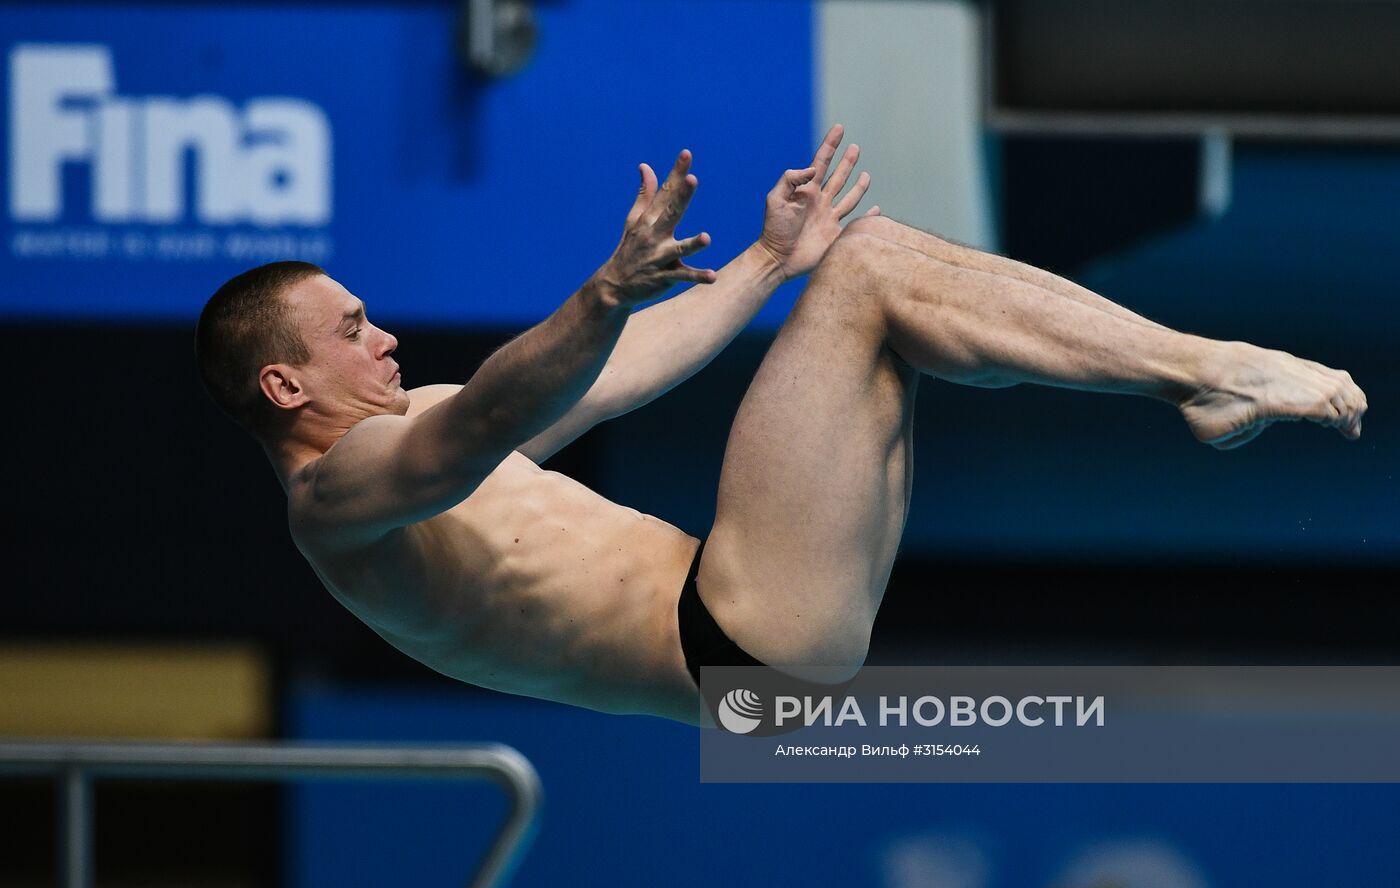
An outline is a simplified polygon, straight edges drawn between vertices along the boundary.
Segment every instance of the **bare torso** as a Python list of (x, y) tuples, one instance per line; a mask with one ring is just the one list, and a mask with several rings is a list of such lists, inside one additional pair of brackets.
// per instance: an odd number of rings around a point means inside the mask
[(368, 546), (338, 551), (298, 528), (310, 502), (315, 462), (290, 480), (289, 517), (295, 542), (327, 588), (345, 606), (398, 649), (445, 675), (480, 686), (610, 712), (651, 714), (693, 723), (699, 716), (699, 696), (685, 668), (676, 621), (676, 604), (698, 541), (669, 524), (607, 500), (566, 476), (541, 469), (525, 456), (513, 452), (465, 501), (429, 519), (403, 528)]

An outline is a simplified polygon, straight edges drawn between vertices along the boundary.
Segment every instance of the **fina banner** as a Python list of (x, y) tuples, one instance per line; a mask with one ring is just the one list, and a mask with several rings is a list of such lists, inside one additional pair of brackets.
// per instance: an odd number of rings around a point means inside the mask
[[(118, 90), (112, 47), (103, 44), (23, 43), (11, 46), (8, 59), (10, 116), (8, 201), (11, 255), (17, 259), (168, 261), (211, 259), (254, 261), (293, 253), (314, 261), (328, 259), (334, 250), (327, 229), (331, 219), (331, 129), (323, 108), (308, 100), (283, 96), (252, 97), (240, 108), (223, 96), (204, 94), (189, 97), (124, 95)], [(66, 174), (71, 164), (87, 173), (85, 189)], [(90, 198), (84, 212), (67, 212), (81, 191)], [(195, 164), (185, 163), (188, 152), (198, 157)], [(88, 225), (69, 224), (86, 217)]]
[(713, 729), (701, 732), (701, 779), (705, 782), (1127, 782), (1231, 783), (1400, 782), (1400, 667), (1321, 666), (1317, 667), (870, 667), (845, 684), (822, 686), (753, 667), (703, 667), (702, 688)]
[[(761, 227), (764, 195), (784, 169), (805, 165), (812, 152), (810, 16), (794, 15), (792, 4), (738, 0), (719, 15), (703, 0), (575, 0), (538, 6), (539, 47), (523, 73), (497, 81), (468, 71), (454, 44), (460, 4), (163, 5), (93, 4), (0, 7), (4, 213), (0, 218), (0, 317), (191, 320), (218, 283), (254, 265), (290, 257), (319, 263), (367, 302), (372, 320), (524, 326), (546, 317), (611, 254), (636, 189), (639, 161), (665, 172), (681, 148), (692, 148), (703, 185), (682, 230), (712, 232), (714, 267), (742, 250)], [(704, 90), (679, 87), (676, 54), (718, 46), (704, 57)], [(684, 19), (686, 44), (677, 44), (674, 22)]]

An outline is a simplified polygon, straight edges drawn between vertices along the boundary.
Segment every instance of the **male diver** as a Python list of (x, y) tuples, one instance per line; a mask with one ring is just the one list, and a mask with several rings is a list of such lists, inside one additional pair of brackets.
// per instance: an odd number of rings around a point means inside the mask
[[(912, 408), (923, 378), (989, 388), (1031, 383), (1153, 397), (1175, 406), (1196, 438), (1221, 449), (1243, 445), (1274, 421), (1309, 420), (1358, 438), (1367, 399), (1348, 374), (1277, 351), (1174, 332), (1052, 274), (944, 241), (871, 212), (841, 228), (870, 185), (865, 173), (841, 196), (859, 157), (854, 145), (838, 156), (842, 130), (827, 134), (809, 168), (787, 171), (768, 195), (762, 236), (719, 271), (690, 267), (685, 260), (709, 244), (709, 235), (673, 236), (698, 183), (683, 151), (663, 184), (643, 164), (640, 189), (613, 255), (549, 317), (496, 352), (465, 384), (401, 388), (393, 336), (368, 321), (364, 303), (314, 265), (290, 262), (259, 267), (231, 279), (210, 299), (198, 322), (197, 349), (200, 374), (217, 403), (261, 442), (286, 492), (291, 536), (332, 595), (394, 646), (439, 672), (476, 685), (613, 712), (647, 713), (696, 724), (702, 719), (698, 680), (701, 665), (762, 664), (801, 679), (839, 683), (860, 669), (905, 521), (911, 484)], [(703, 543), (661, 520), (619, 505), (538, 464), (594, 425), (650, 402), (704, 366), (744, 327), (780, 283), (810, 271), (813, 277), (762, 362), (729, 432), (714, 525)], [(671, 299), (632, 313), (680, 281), (697, 285)]]

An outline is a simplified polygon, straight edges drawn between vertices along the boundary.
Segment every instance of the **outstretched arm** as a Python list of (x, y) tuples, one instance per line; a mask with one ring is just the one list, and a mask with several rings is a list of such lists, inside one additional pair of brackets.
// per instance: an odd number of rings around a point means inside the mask
[[(787, 171), (768, 195), (761, 238), (720, 270), (713, 285), (690, 290), (632, 315), (598, 378), (574, 409), (519, 449), (529, 457), (540, 462), (601, 421), (622, 415), (655, 399), (703, 368), (743, 329), (782, 282), (812, 270), (841, 231), (840, 220), (853, 211), (869, 188), (869, 176), (862, 172), (848, 194), (840, 196), (859, 158), (859, 148), (851, 144), (828, 179), (827, 175), (844, 135), (839, 124), (828, 132), (808, 169)], [(640, 200), (655, 192), (655, 178), (643, 164)], [(689, 155), (681, 155), (688, 169)]]

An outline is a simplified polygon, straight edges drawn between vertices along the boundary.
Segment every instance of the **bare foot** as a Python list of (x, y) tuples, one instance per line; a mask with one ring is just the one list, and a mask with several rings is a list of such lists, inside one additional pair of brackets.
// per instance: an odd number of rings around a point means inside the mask
[(1249, 442), (1273, 422), (1307, 420), (1335, 428), (1346, 437), (1355, 440), (1361, 435), (1361, 420), (1367, 408), (1367, 398), (1348, 373), (1278, 351), (1264, 349), (1242, 342), (1222, 343), (1221, 362), (1212, 375), (1216, 381), (1201, 388), (1178, 406), (1196, 438), (1219, 449), (1231, 449)]

